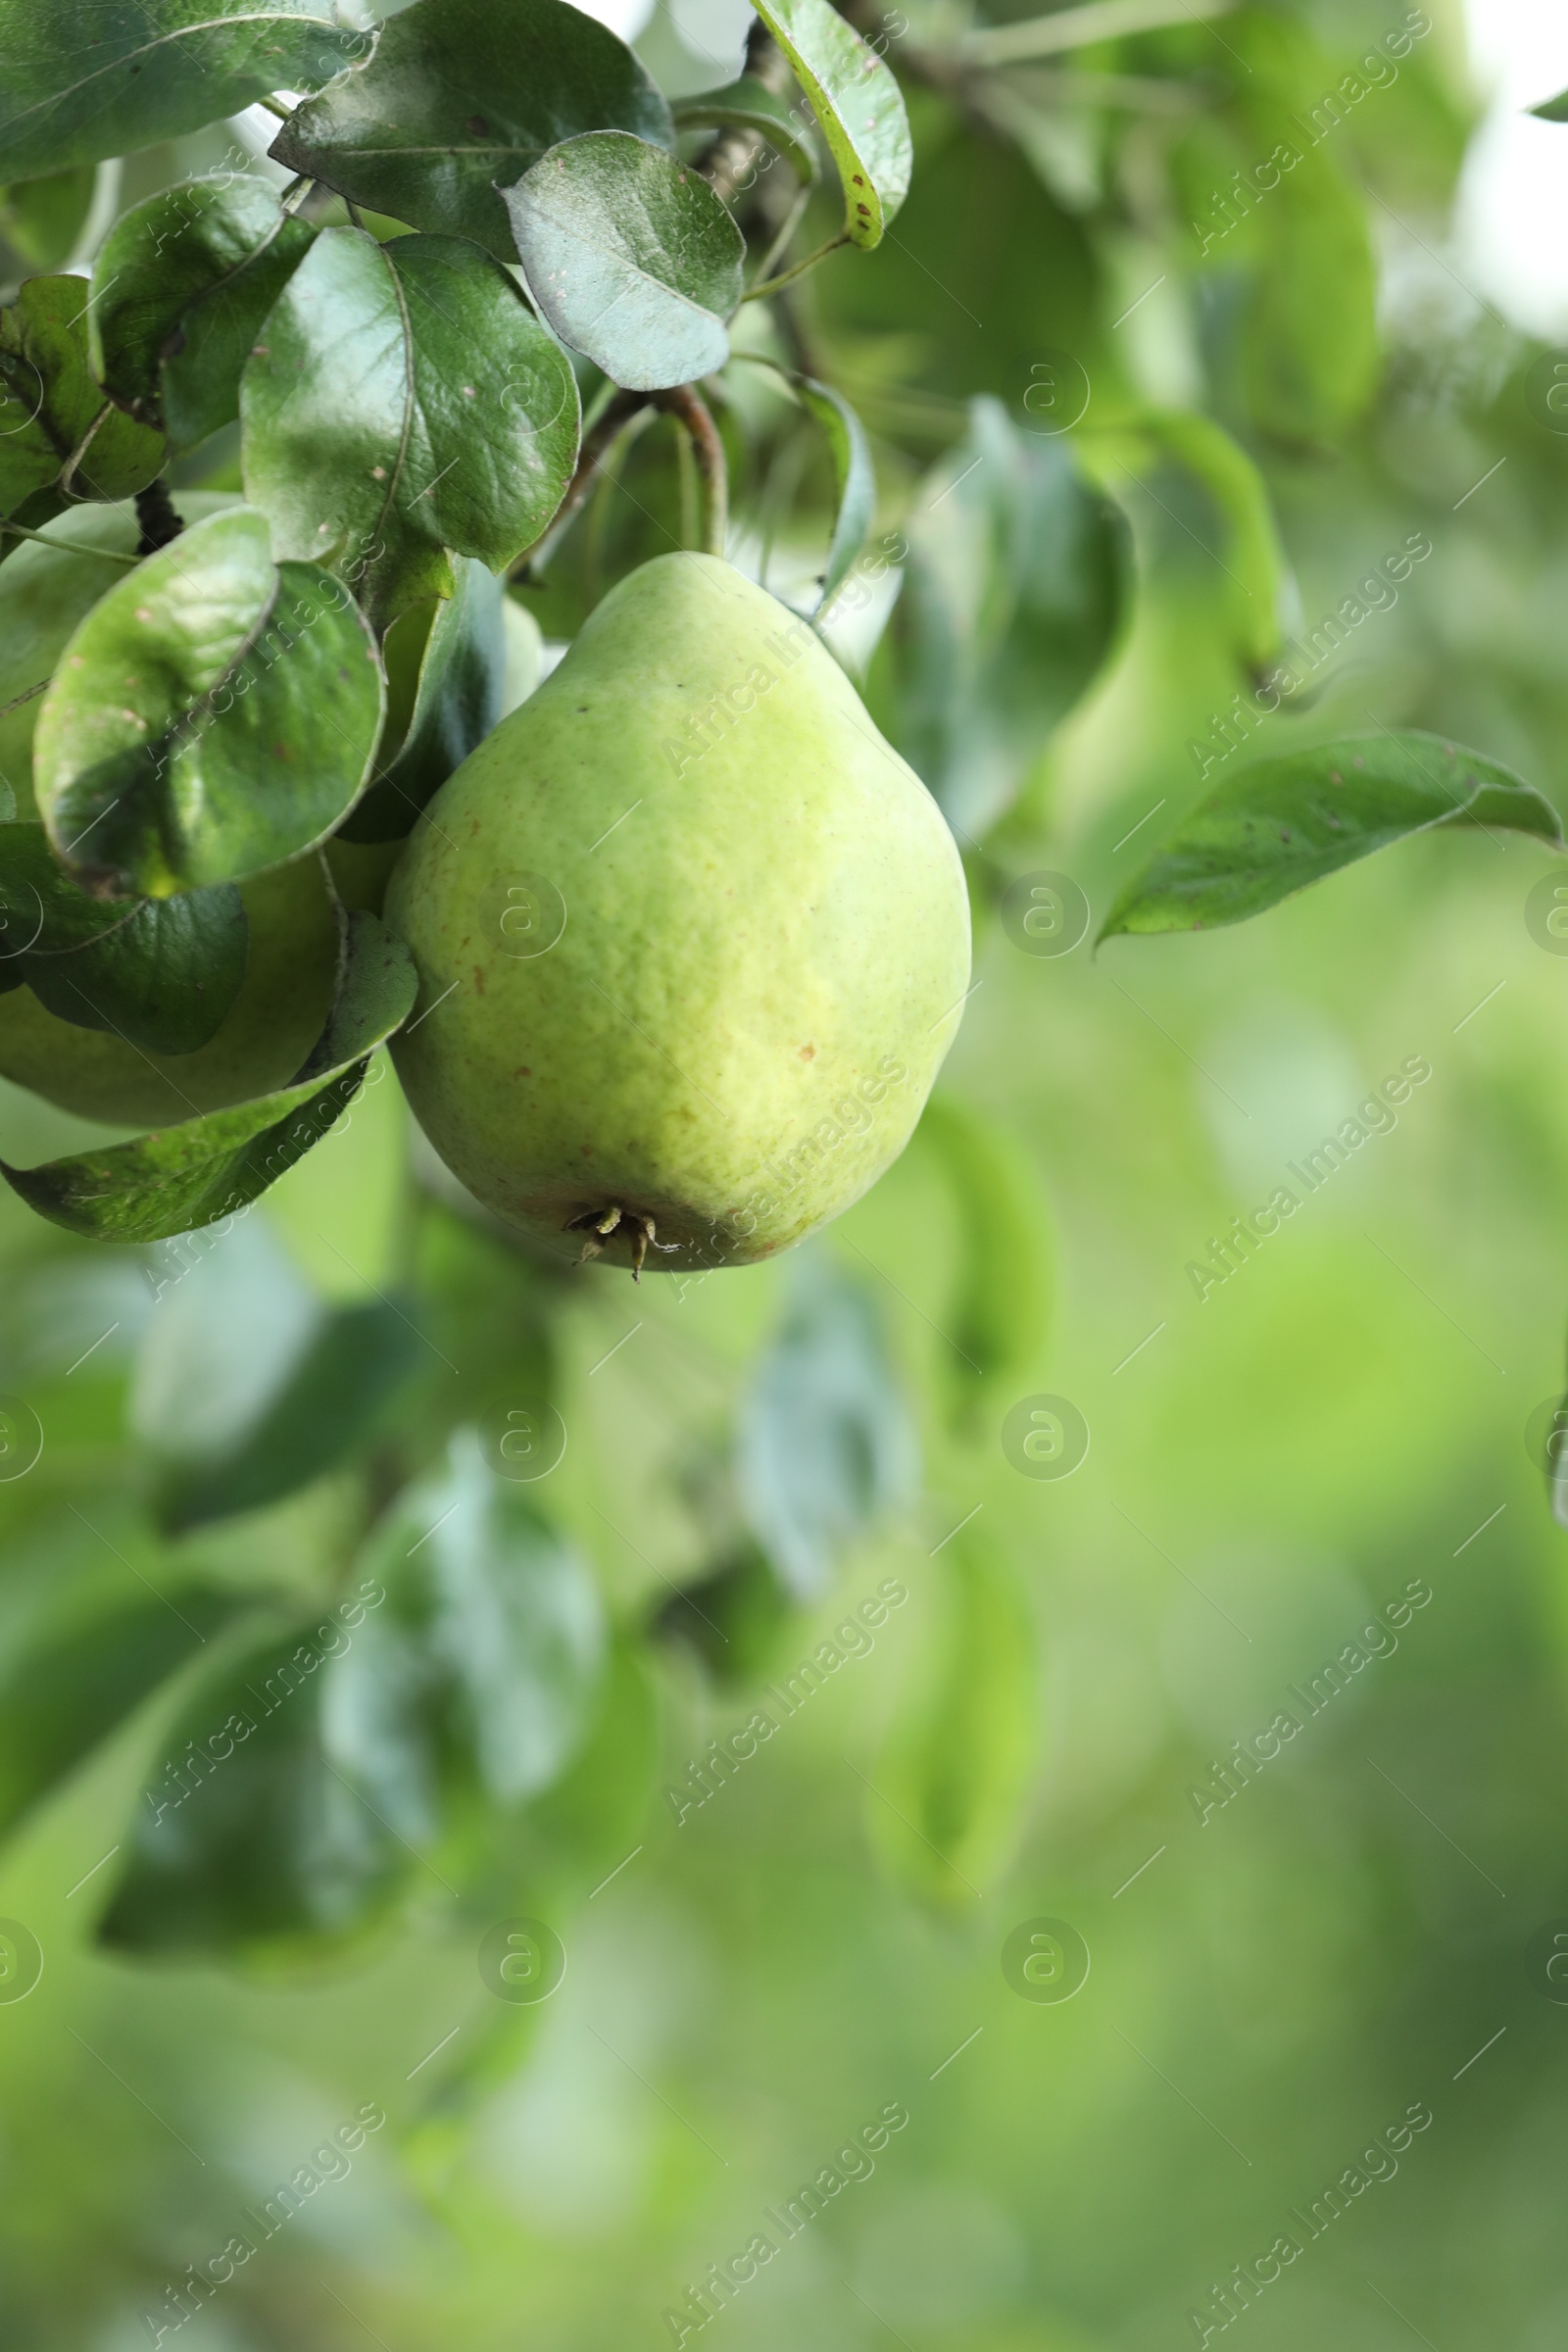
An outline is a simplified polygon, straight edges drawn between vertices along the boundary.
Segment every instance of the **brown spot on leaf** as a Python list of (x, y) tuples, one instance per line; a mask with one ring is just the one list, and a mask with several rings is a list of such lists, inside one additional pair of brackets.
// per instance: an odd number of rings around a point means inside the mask
[(798, 1050), (798, 1057), (806, 1061), (811, 1060), (814, 1056), (816, 1050), (813, 1043), (808, 1043)]

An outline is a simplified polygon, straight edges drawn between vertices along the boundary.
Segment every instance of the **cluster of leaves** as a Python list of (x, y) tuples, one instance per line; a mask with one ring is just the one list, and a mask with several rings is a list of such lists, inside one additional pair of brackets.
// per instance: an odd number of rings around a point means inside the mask
[[(804, 427), (831, 482), (826, 549), (808, 600), (828, 617), (872, 527), (878, 491), (866, 433), (839, 389), (759, 348), (727, 373), (733, 326), (837, 172), (843, 213), (826, 246), (876, 247), (907, 192), (911, 150), (900, 88), (879, 53), (822, 0), (764, 8), (753, 74), (671, 107), (625, 44), (559, 0), (419, 0), (372, 39), (290, 4), (241, 13), (149, 0), (142, 41), (89, 19), (41, 43), (32, 11), (16, 8), (0, 155), (12, 249), (46, 266), (71, 253), (109, 157), (283, 90), (299, 94), (272, 146), (294, 185), (222, 170), (155, 189), (101, 235), (90, 272), (30, 276), (0, 316), (0, 517), (24, 650), (0, 847), (1, 986), (174, 1072), (225, 1037), (254, 956), (255, 880), (312, 863), (327, 842), (396, 846), (501, 710), (510, 570), (567, 634), (618, 568), (723, 523), (679, 495), (687, 453), (647, 396), (708, 378), (740, 482)], [(178, 1572), (154, 1592), (72, 1580), (11, 1631), (2, 1827), (13, 1826), (140, 1705), (161, 1691), (161, 1757), (104, 1900), (102, 1936), (122, 1949), (283, 1953), (359, 1935), (429, 1868), (483, 1908), (560, 1848), (588, 1870), (633, 1822), (653, 1766), (652, 1691), (640, 1642), (612, 1629), (582, 1559), (514, 1480), (552, 1412), (559, 1284), (460, 1212), (423, 1198), (405, 1288), (376, 1303), (324, 1310), (247, 1214), (262, 1193), (345, 1119), (376, 1052), (413, 1008), (413, 967), (373, 911), (337, 905), (337, 975), (320, 1036), (298, 1069), (176, 1125), (6, 1175), (26, 1203), (78, 1240), (147, 1252), (117, 1329), (142, 1333), (129, 1410), (142, 1452), (144, 1503)], [(918, 1486), (918, 1446), (864, 1288), (808, 1255), (696, 1506), (707, 1564), (653, 1629), (743, 1678), (829, 1584), (842, 1551)], [(1062, 546), (1044, 566), (1011, 516), (1005, 427), (982, 416), (994, 471), (951, 511), (973, 543), (1010, 529), (1016, 584), (969, 662), (972, 701), (1068, 618), (1051, 725), (1104, 661), (1127, 595), (1124, 526), (1062, 452), (1015, 451)], [(1042, 1310), (1038, 1202), (998, 1141), (955, 1109), (933, 1115), (934, 1153), (971, 1242), (953, 1298), (955, 1411), (1033, 1346)], [(203, 1573), (187, 1546), (204, 1532), (280, 1505), (358, 1464), (360, 1519), (316, 1590)], [(659, 467), (649, 521), (663, 539), (553, 564), (567, 491), (611, 451)], [(240, 501), (166, 490), (217, 436), (236, 436)], [(783, 205), (737, 202), (733, 178), (770, 153), (788, 172)], [(925, 772), (960, 803), (952, 745), (933, 741)], [(998, 756), (1019, 773), (1035, 748), (1022, 712)], [(1095, 610), (1073, 621), (1077, 568), (1102, 574)], [(70, 625), (24, 620), (41, 578)], [(935, 583), (950, 555), (924, 536), (914, 560)], [(185, 1236), (175, 1293), (157, 1246)]]
[[(920, 1452), (879, 1320), (855, 1277), (806, 1255), (728, 1430), (693, 1475), (701, 1558), (651, 1625), (610, 1627), (583, 1560), (530, 1499), (493, 1416), (524, 1391), (529, 1446), (554, 1408), (561, 1285), (423, 1186), (404, 1287), (383, 1302), (329, 1312), (292, 1296), (248, 1208), (343, 1119), (415, 997), (410, 960), (332, 855), (397, 845), (502, 710), (509, 629), (569, 637), (615, 579), (672, 545), (731, 546), (807, 607), (951, 820), (984, 907), (1036, 818), (1054, 741), (1128, 639), (1138, 519), (1162, 507), (1224, 574), (1221, 622), (1239, 684), (1268, 676), (1290, 581), (1253, 450), (1329, 446), (1365, 407), (1374, 377), (1371, 250), (1358, 175), (1379, 171), (1371, 106), (1313, 137), (1300, 118), (1338, 70), (1303, 30), (1261, 7), (1102, 38), (1103, 11), (908, 33), (897, 51), (852, 0), (763, 0), (739, 77), (670, 101), (627, 44), (562, 0), (419, 0), (370, 34), (308, 0), (142, 0), (132, 13), (0, 0), (0, 235), (32, 274), (0, 312), (0, 605), (11, 577), (29, 675), (4, 667), (0, 988), (176, 1074), (224, 1041), (256, 954), (254, 885), (329, 860), (338, 950), (332, 995), (310, 1052), (152, 1133), (5, 1175), (24, 1200), (74, 1238), (139, 1250), (211, 1228), (188, 1315), (165, 1301), (138, 1382), (153, 1520), (169, 1544), (349, 1475), (361, 1505), (318, 1590), (185, 1576), (173, 1615), (214, 1652), (164, 1705), (167, 1757), (107, 1899), (105, 1935), (133, 1949), (275, 1950), (356, 1935), (430, 1869), (492, 1908), (542, 1868), (589, 1873), (632, 1834), (657, 1746), (646, 1640), (680, 1641), (719, 1676), (766, 1671), (852, 1544), (915, 1491)], [(1114, 906), (1102, 935), (1232, 922), (1408, 832), (1460, 823), (1558, 837), (1548, 805), (1496, 763), (1412, 733), (1321, 745), (1227, 778)], [(945, 1633), (884, 1765), (904, 1831), (881, 1830), (889, 1866), (934, 1901), (962, 1901), (1004, 1865), (1025, 1782), (1035, 1709), (1026, 1595), (1014, 1563), (968, 1535), (939, 1557)], [(1038, 1188), (1004, 1137), (939, 1099), (917, 1143), (960, 1237), (930, 1376), (943, 1442), (973, 1443), (993, 1396), (1035, 1365), (1049, 1306)], [(5, 1822), (17, 1820), (187, 1659), (166, 1603), (93, 1591), (41, 1609), (6, 1650)], [(77, 252), (123, 151), (186, 136), (262, 99), (283, 118), (270, 151), (293, 182), (223, 169), (153, 187)], [(1156, 399), (1129, 352), (1159, 254), (1192, 297), (1208, 412)], [(1401, 143), (1441, 178), (1457, 132), (1411, 34), (1390, 105), (1425, 125)], [(44, 555), (83, 583), (53, 642), (21, 626)], [(1298, 163), (1259, 197), (1256, 165), (1295, 139)]]

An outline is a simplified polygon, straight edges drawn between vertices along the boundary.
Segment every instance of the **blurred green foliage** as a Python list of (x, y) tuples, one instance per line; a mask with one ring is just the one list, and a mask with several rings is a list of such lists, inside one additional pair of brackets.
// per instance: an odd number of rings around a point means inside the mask
[[(229, 1229), (131, 1250), (75, 1240), (0, 1198), (0, 2249), (9, 2341), (31, 2352), (116, 2352), (172, 2337), (180, 2280), (238, 2238), (254, 2248), (178, 2331), (192, 2352), (666, 2344), (708, 2274), (770, 2230), (780, 2249), (701, 2332), (753, 2352), (1153, 2352), (1218, 2325), (1211, 2290), (1292, 2230), (1303, 2250), (1236, 2323), (1258, 2352), (1471, 2341), (1547, 2352), (1568, 2320), (1559, 2204), (1568, 2023), (1529, 1947), (1568, 1908), (1562, 1551), (1526, 1424), (1559, 1390), (1567, 1275), (1563, 967), (1540, 909), (1550, 855), (1516, 834), (1423, 838), (1214, 937), (1039, 944), (1008, 888), (1067, 876), (1099, 920), (1187, 808), (1245, 758), (1387, 726), (1475, 745), (1568, 808), (1568, 698), (1559, 644), (1568, 451), (1539, 400), (1541, 353), (1454, 279), (1444, 224), (1474, 111), (1450, 13), (1204, 251), (1216, 202), (1400, 24), (1323, 2), (1189, 22), (989, 71), (935, 8), (892, 40), (917, 134), (912, 193), (877, 255), (839, 254), (756, 328), (758, 346), (854, 400), (873, 437), (883, 533), (913, 548), (969, 434), (1047, 434), (1019, 466), (1081, 517), (1115, 502), (1079, 608), (1112, 664), (1064, 719), (1057, 662), (1020, 671), (1042, 713), (965, 840), (977, 914), (976, 990), (938, 1097), (904, 1159), (807, 1257), (695, 1280), (542, 1270), (452, 1195), (380, 1064), (346, 1118)], [(723, 381), (739, 541), (801, 605), (834, 527), (831, 453), (775, 376), (737, 359)], [(685, 521), (673, 426), (651, 419), (523, 599), (555, 640)], [(1410, 1056), (1432, 1076), (1202, 1298), (1189, 1271)], [(1268, 711), (1257, 680), (1418, 531), (1433, 553)], [(1070, 1478), (1024, 1476), (1001, 1434), (1017, 1403), (1049, 1393), (1080, 1409), (1092, 1442)], [(1031, 1920), (1069, 1922), (1092, 1960), (1070, 2002), (1019, 1997), (1000, 1954)], [(0, 217), (21, 273), (64, 259), (87, 200), (74, 173)], [(14, 1089), (0, 1090), (0, 1155), (24, 1166), (112, 1139)], [(536, 2005), (481, 1966), (486, 1936), (535, 1920), (565, 1945), (564, 1982)], [(1298, 2219), (1415, 2102), (1433, 2121), (1314, 2237)], [(1416, 1579), (1433, 1597), (1313, 1711), (1301, 1687)], [(868, 662), (891, 592), (861, 564), (828, 621), (847, 662)], [(668, 90), (712, 84), (739, 61), (699, 55), (662, 11), (640, 45)], [(218, 161), (223, 127), (128, 159), (123, 203)], [(512, 1521), (546, 1632), (520, 1630), (486, 1539)], [(1090, 394), (1068, 431), (1027, 395), (1067, 359)], [(958, 611), (962, 681), (985, 675), (984, 594)], [(829, 2166), (839, 2184), (788, 2242), (774, 2217)], [(894, 727), (912, 605), (877, 659)], [(222, 436), (181, 462), (188, 481), (232, 482)], [(852, 2162), (851, 2135), (896, 2101), (908, 2124)], [(389, 2119), (345, 2159), (327, 2137), (370, 2106)], [(1136, 549), (1125, 612), (1106, 589), (1123, 527)], [(1264, 1763), (1255, 1737), (1287, 1709), (1299, 1729)]]

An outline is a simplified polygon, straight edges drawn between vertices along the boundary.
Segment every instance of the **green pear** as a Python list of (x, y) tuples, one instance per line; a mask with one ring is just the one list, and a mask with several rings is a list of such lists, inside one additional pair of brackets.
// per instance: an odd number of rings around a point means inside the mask
[(850, 1205), (905, 1147), (959, 1020), (969, 975), (969, 915), (961, 864), (945, 821), (919, 780), (878, 734), (849, 681), (808, 625), (719, 559), (684, 554), (649, 562), (605, 598), (551, 676), (472, 753), (433, 798), (391, 880), (386, 917), (410, 942), (421, 979), (417, 1011), (392, 1048), (412, 1106), (439, 1155), (481, 1203), (557, 1252), (676, 1269), (750, 1262), (789, 1247)]
[(249, 922), (247, 971), (226, 1020), (205, 1046), (185, 1055), (146, 1054), (113, 1034), (74, 1026), (47, 1011), (26, 986), (0, 996), (0, 1076), (36, 1093), (66, 1111), (117, 1125), (162, 1128), (289, 1084), (320, 1035), (332, 998), (337, 969), (338, 932), (333, 898), (320, 858), (314, 853), (240, 885)]
[[(49, 680), (69, 639), (101, 597), (125, 577), (126, 565), (115, 557), (133, 555), (141, 532), (132, 503), (85, 506), (70, 510), (45, 524), (41, 537), (51, 544), (28, 541), (17, 546), (0, 566), (0, 779), (11, 786), (20, 817), (36, 814), (31, 782), (32, 738), (42, 697), (28, 691)], [(177, 510), (188, 524), (239, 502), (235, 493), (176, 492)]]

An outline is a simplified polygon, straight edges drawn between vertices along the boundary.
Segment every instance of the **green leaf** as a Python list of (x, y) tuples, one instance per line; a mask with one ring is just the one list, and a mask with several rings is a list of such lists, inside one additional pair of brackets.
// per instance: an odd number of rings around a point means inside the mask
[(1119, 636), (1131, 585), (1129, 535), (1119, 509), (1085, 480), (1064, 443), (1020, 432), (993, 398), (972, 403), (970, 433), (939, 469), (907, 524), (909, 555), (904, 587), (872, 680), (875, 702), (896, 746), (920, 773), (956, 829), (979, 834), (1006, 812), (1054, 730), (1099, 675)]
[(178, 1252), (160, 1252), (144, 1266), (142, 1280), (153, 1296), (153, 1311), (137, 1348), (129, 1400), (129, 1428), (150, 1459), (156, 1484), (238, 1451), (302, 1363), (323, 1321), (323, 1305), (268, 1219), (253, 1217), (235, 1221), (217, 1246)]
[(845, 200), (845, 234), (864, 250), (877, 246), (907, 193), (912, 166), (912, 142), (902, 93), (890, 69), (827, 0), (762, 0), (757, 11), (780, 44), (816, 115), (838, 169)]
[(754, 1543), (746, 1542), (732, 1554), (661, 1599), (653, 1624), (660, 1635), (690, 1649), (718, 1683), (739, 1684), (763, 1681), (780, 1664), (787, 1637), (799, 1623), (799, 1612), (766, 1557)]
[(1568, 89), (1549, 100), (1544, 101), (1529, 110), (1532, 115), (1551, 122), (1568, 122)]
[(7, 62), (0, 103), (0, 180), (24, 179), (116, 156), (193, 131), (278, 89), (313, 91), (368, 52), (372, 37), (343, 25), (327, 0), (134, 0), (134, 5), (105, 5), (103, 0), (0, 0), (0, 54)]
[(101, 1241), (137, 1244), (185, 1233), (242, 1210), (319, 1141), (357, 1093), (369, 1054), (409, 1016), (418, 985), (409, 951), (371, 914), (348, 915), (349, 947), (344, 977), (326, 1029), (299, 1081), (267, 1097), (122, 1144), (22, 1170), (0, 1160), (0, 1171), (18, 1194), (41, 1215), (73, 1232)]
[(940, 1318), (945, 1381), (953, 1420), (960, 1426), (971, 1423), (996, 1383), (1026, 1378), (1039, 1354), (1051, 1318), (1053, 1291), (1049, 1210), (1028, 1154), (1008, 1130), (984, 1119), (949, 1095), (929, 1100), (917, 1130), (918, 1142), (936, 1156), (956, 1211), (960, 1257), (952, 1297)]
[(598, 1594), (574, 1550), (539, 1514), (523, 1489), (495, 1476), (472, 1430), (455, 1434), (444, 1473), (409, 1492), (364, 1552), (362, 1564), (387, 1589), (388, 1602), (328, 1678), (325, 1716), (327, 1747), (349, 1779), (363, 1783), (394, 1828), (416, 1846), (439, 1838), (451, 1803), (474, 1796), (503, 1807), (516, 1806), (552, 1784), (578, 1750), (591, 1725), (606, 1641)]
[(270, 518), (277, 553), (321, 561), (350, 581), (381, 629), (411, 603), (453, 592), (452, 549), (503, 569), (542, 533), (559, 504), (576, 460), (580, 410), (572, 370), (500, 264), (469, 241), (434, 236), (404, 236), (384, 246), (352, 228), (323, 231), (283, 291), (245, 370), (241, 391), (242, 462), (247, 497)]
[(876, 484), (869, 444), (859, 418), (846, 399), (835, 390), (807, 376), (795, 379), (803, 404), (827, 435), (833, 459), (839, 501), (833, 533), (823, 572), (818, 612), (825, 608), (854, 565), (869, 532), (875, 512)]
[(790, 165), (803, 185), (812, 185), (820, 174), (815, 150), (802, 113), (755, 77), (745, 74), (720, 88), (675, 99), (672, 103), (674, 125), (678, 131), (704, 126), (750, 131), (767, 141)]
[(674, 137), (668, 108), (638, 59), (612, 31), (562, 0), (419, 0), (384, 26), (373, 62), (295, 112), (270, 150), (273, 159), (418, 230), (469, 236), (508, 264), (518, 258), (500, 190), (514, 182), (551, 147), (580, 132), (615, 128), (666, 146)]
[(322, 1752), (322, 1686), (334, 1655), (348, 1654), (374, 1618), (373, 1588), (321, 1617), (263, 1636), (199, 1685), (160, 1740), (141, 1799), (123, 1839), (127, 1855), (98, 1935), (110, 1948), (154, 1953), (286, 1952), (349, 1938), (379, 1917), (414, 1865), (406, 1849)]
[(165, 1679), (183, 1666), (246, 1606), (243, 1595), (203, 1586), (177, 1585), (171, 1599), (149, 1596), (108, 1601), (98, 1589), (50, 1608), (0, 1655), (0, 1835), (8, 1835), (22, 1817), (82, 1762)]
[(239, 993), (246, 966), (248, 925), (239, 891), (228, 884), (164, 901), (144, 901), (130, 907), (90, 899), (70, 880), (51, 854), (41, 824), (24, 821), (0, 825), (0, 924), (20, 960), (14, 968), (50, 1011), (79, 1027), (114, 1032), (144, 1052), (173, 1054), (193, 1052), (217, 1034)]
[(506, 594), (504, 583), (477, 561), (459, 558), (454, 564), (454, 595), (435, 606), (407, 610), (389, 631), (383, 645), (389, 687), (388, 723), (377, 753), (377, 777), (340, 828), (338, 838), (360, 843), (404, 839), (435, 792), (500, 720), (507, 673)]
[(564, 343), (593, 360), (618, 385), (643, 391), (672, 386), (716, 370), (728, 356), (725, 322), (741, 299), (744, 241), (732, 216), (697, 171), (645, 141), (616, 130), (576, 136), (554, 149), (504, 195), (533, 301)]
[(753, 1531), (787, 1588), (802, 1602), (818, 1599), (829, 1583), (838, 1549), (863, 1535), (882, 1512), (906, 1499), (918, 1481), (918, 1446), (888, 1361), (879, 1323), (863, 1291), (814, 1249), (792, 1257), (789, 1303), (783, 1328), (758, 1366), (736, 1427), (737, 1478), (743, 1508)]
[(620, 1860), (638, 1836), (659, 1763), (661, 1743), (661, 1694), (644, 1643), (624, 1637), (612, 1641), (596, 1691), (591, 1724), (584, 1742), (564, 1770), (509, 1825), (533, 1875), (547, 1866), (583, 1884)]
[(1497, 762), (1429, 734), (1410, 732), (1349, 737), (1249, 764), (1215, 788), (1191, 810), (1167, 845), (1119, 897), (1099, 937), (1210, 928), (1247, 919), (1314, 882), (1410, 834), (1458, 825), (1518, 830), (1558, 846), (1563, 838), (1559, 817), (1544, 796)]
[(171, 435), (181, 446), (190, 446), (237, 416), (240, 371), (269, 310), (312, 243), (315, 231), (282, 212), (275, 190), (264, 180), (236, 175), (224, 181), (193, 180), (165, 189), (120, 219), (96, 261), (89, 331), (94, 368), (116, 401), (150, 422), (168, 423), (171, 405), (178, 427)]
[(108, 402), (90, 370), (87, 318), (88, 290), (84, 279), (72, 275), (33, 277), (24, 285), (16, 301), (0, 312), (0, 514), (10, 517), (40, 491), (57, 492), (56, 512), (69, 498), (117, 501), (147, 485), (163, 467), (164, 437), (119, 412)]
[(1245, 666), (1254, 673), (1262, 670), (1279, 655), (1288, 570), (1266, 485), (1259, 468), (1235, 440), (1211, 419), (1194, 412), (1165, 414), (1141, 420), (1144, 434), (1202, 484), (1221, 524), (1223, 555), (1216, 554), (1238, 594), (1232, 599), (1238, 653)]
[(1038, 1742), (1037, 1637), (1026, 1595), (1012, 1563), (975, 1530), (962, 1535), (939, 1555), (941, 1586), (935, 1638), (912, 1698), (901, 1705), (866, 1806), (870, 1835), (897, 1882), (924, 1900), (955, 1909), (983, 1896), (1003, 1873), (1016, 1843)]
[(97, 172), (87, 164), (49, 173), (0, 191), (0, 236), (32, 270), (52, 270), (72, 256), (91, 209)]
[(158, 1499), (161, 1522), (171, 1534), (275, 1503), (343, 1462), (373, 1435), (418, 1360), (420, 1338), (407, 1312), (390, 1299), (345, 1307), (324, 1319), (299, 1364), (251, 1429), (228, 1450), (206, 1460), (188, 1460), (171, 1469), (161, 1481)]
[[(641, 1838), (660, 1758), (662, 1733), (661, 1695), (643, 1644), (623, 1637), (613, 1642), (601, 1682), (592, 1729), (581, 1750), (552, 1786), (518, 1810), (490, 1816), (484, 1855), (465, 1890), (471, 1904), (486, 1903), (490, 1917), (515, 1912), (517, 1888), (550, 1890), (550, 1901), (578, 1900), (622, 1862)], [(422, 2124), (450, 2148), (450, 2134), (490, 2095), (517, 2077), (519, 2027), (525, 2038), (537, 2010), (494, 2000), (445, 2056), (438, 2080), (430, 2080)]]
[(241, 877), (285, 861), (327, 835), (357, 798), (368, 771), (384, 704), (380, 665), (366, 621), (340, 584), (313, 563), (271, 563), (267, 518), (252, 509), (234, 508), (196, 523), (105, 595), (73, 636), (42, 705), (34, 738), (34, 787), (40, 812), (59, 856), (93, 888), (120, 895), (161, 896)]
[(1282, 182), (1268, 220), (1268, 251), (1254, 280), (1241, 326), (1239, 353), (1244, 399), (1253, 423), (1283, 440), (1311, 447), (1334, 447), (1369, 406), (1384, 365), (1376, 316), (1378, 270), (1363, 192), (1339, 169), (1310, 174), (1304, 166)]

